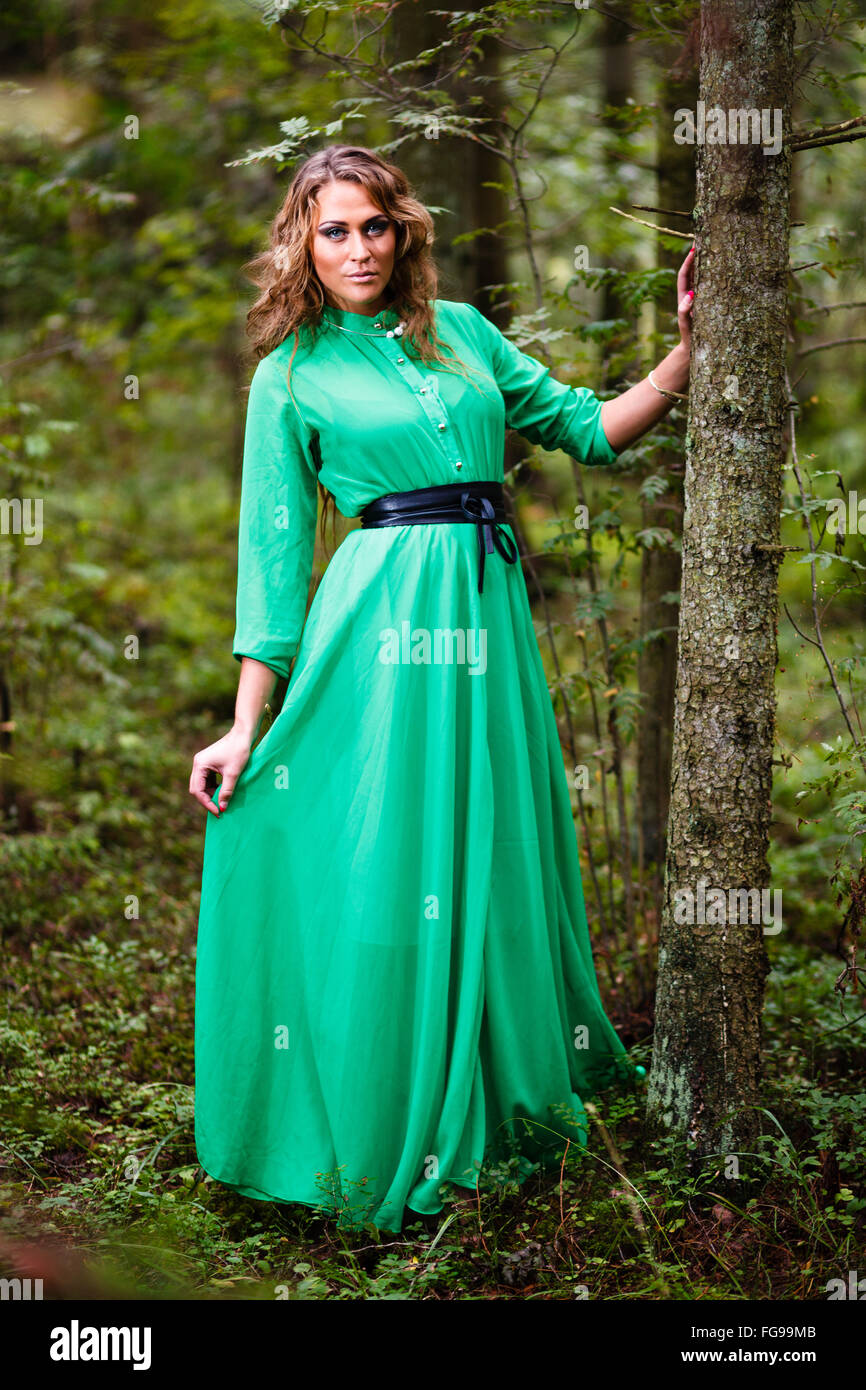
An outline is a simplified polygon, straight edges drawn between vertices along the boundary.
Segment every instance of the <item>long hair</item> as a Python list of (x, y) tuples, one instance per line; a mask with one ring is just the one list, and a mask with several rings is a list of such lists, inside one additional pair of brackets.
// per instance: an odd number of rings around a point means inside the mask
[[(303, 328), (315, 336), (326, 301), (323, 288), (315, 271), (312, 246), (317, 219), (316, 199), (322, 187), (335, 180), (354, 182), (363, 187), (374, 204), (397, 225), (394, 270), (384, 293), (389, 306), (397, 307), (406, 325), (401, 343), (425, 363), (466, 376), (466, 366), (436, 332), (432, 302), (437, 296), (438, 276), (431, 249), (434, 239), (433, 218), (414, 194), (403, 171), (364, 146), (332, 145), (309, 157), (296, 171), (270, 229), (270, 246), (243, 266), (244, 274), (262, 291), (247, 313), (246, 331), (257, 359), (263, 358), (293, 333), (295, 341), (288, 367), (288, 386), (291, 394), (291, 368)], [(323, 502), (321, 528), (323, 543), (327, 508), (332, 505), (335, 535), (335, 498), (319, 481), (318, 486)]]

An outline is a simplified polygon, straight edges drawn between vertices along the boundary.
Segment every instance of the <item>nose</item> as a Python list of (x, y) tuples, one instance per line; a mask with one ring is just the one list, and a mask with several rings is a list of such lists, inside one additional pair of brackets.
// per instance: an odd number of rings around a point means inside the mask
[(350, 260), (364, 262), (370, 258), (370, 253), (368, 248), (360, 231), (357, 230), (350, 233), (348, 245), (348, 252)]

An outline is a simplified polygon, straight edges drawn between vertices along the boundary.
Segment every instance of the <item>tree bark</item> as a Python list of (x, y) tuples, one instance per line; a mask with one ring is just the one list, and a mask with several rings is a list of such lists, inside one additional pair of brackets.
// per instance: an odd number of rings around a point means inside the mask
[[(682, 586), (671, 794), (653, 1060), (648, 1095), (648, 1120), (681, 1135), (691, 1156), (732, 1155), (751, 1144), (759, 1127), (762, 1004), (767, 961), (763, 926), (729, 904), (716, 923), (712, 907), (693, 925), (675, 920), (678, 893), (717, 889), (766, 889), (775, 711), (777, 568), (771, 552), (749, 549), (749, 542), (778, 544), (782, 480), (790, 171), (790, 114), (793, 80), (793, 16), (788, 0), (705, 0), (701, 15), (701, 99), (726, 115), (753, 109), (779, 111), (784, 143), (776, 155), (745, 141), (697, 144), (697, 274), (686, 472)], [(736, 1162), (724, 1164), (726, 1178), (738, 1177)]]

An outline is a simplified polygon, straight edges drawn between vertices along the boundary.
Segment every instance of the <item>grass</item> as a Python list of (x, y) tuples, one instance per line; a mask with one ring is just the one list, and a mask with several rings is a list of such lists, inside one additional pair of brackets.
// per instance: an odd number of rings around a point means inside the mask
[[(741, 1155), (738, 1200), (725, 1195), (724, 1175), (710, 1162), (696, 1172), (675, 1142), (647, 1140), (643, 1124), (644, 1087), (607, 1090), (596, 1098), (588, 1147), (569, 1147), (560, 1170), (538, 1170), (518, 1185), (515, 1159), (484, 1167), (476, 1193), (450, 1188), (439, 1218), (408, 1219), (400, 1236), (367, 1227), (348, 1231), (311, 1208), (252, 1202), (203, 1175), (193, 1144), (193, 952), (201, 823), (178, 800), (174, 823), (165, 828), (184, 852), (142, 865), (142, 835), (100, 820), (72, 825), (65, 836), (10, 837), (1, 846), (12, 891), (4, 922), (3, 1125), (0, 1256), (10, 1272), (44, 1273), (57, 1287), (95, 1289), (101, 1296), (276, 1299), (737, 1299), (826, 1298), (826, 1282), (857, 1268), (866, 1204), (866, 1101), (855, 1084), (866, 1057), (865, 1019), (846, 1024), (832, 998), (837, 961), (800, 943), (778, 948), (768, 984), (765, 1133), (753, 1154)], [(155, 741), (132, 796), (146, 821), (164, 811), (164, 787), (183, 783), (182, 754)], [(147, 908), (138, 920), (123, 916), (128, 887)], [(26, 880), (27, 915), (22, 925), (9, 905)], [(632, 1048), (633, 1060), (649, 1065), (649, 1041)]]

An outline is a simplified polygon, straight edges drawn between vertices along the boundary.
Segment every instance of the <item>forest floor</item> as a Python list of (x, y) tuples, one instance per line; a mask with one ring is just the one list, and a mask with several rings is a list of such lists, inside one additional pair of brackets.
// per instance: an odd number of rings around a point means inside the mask
[[(645, 1083), (602, 1092), (587, 1149), (570, 1148), (560, 1169), (536, 1171), (519, 1187), (510, 1162), (483, 1170), (477, 1193), (448, 1187), (439, 1218), (408, 1218), (402, 1233), (341, 1229), (337, 1221), (308, 1207), (245, 1200), (203, 1174), (196, 1161), (193, 1126), (194, 949), (204, 825), (187, 791), (191, 754), (212, 739), (225, 710), (206, 710), (142, 732), (142, 712), (116, 704), (79, 762), (75, 792), (44, 833), (9, 836), (0, 845), (7, 890), (0, 913), (3, 931), (2, 1112), (0, 1259), (6, 1272), (45, 1278), (50, 1289), (94, 1297), (294, 1299), (827, 1299), (827, 1282), (856, 1270), (866, 1217), (866, 1106), (858, 1085), (866, 1057), (866, 1020), (845, 1021), (832, 990), (839, 966), (826, 931), (813, 941), (772, 942), (767, 1000), (764, 1135), (753, 1154), (741, 1156), (739, 1188), (726, 1187), (717, 1163), (691, 1172), (677, 1144), (648, 1140), (644, 1127)], [(775, 872), (792, 874), (795, 852), (777, 844)], [(632, 1060), (649, 1067), (650, 1037), (632, 1046)], [(634, 1024), (609, 1001), (612, 1017), (626, 1037)], [(45, 795), (39, 815), (51, 821), (51, 798)]]

